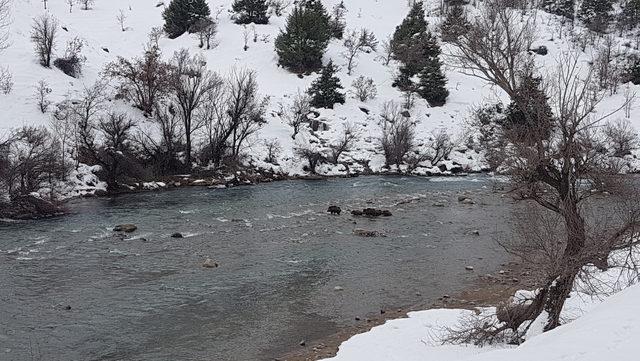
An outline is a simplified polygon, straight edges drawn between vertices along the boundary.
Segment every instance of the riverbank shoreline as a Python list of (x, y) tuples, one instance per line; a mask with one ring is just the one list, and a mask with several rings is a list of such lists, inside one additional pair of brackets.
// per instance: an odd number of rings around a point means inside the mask
[(280, 361), (314, 361), (335, 357), (342, 343), (357, 335), (364, 333), (391, 320), (407, 318), (408, 313), (433, 309), (466, 309), (473, 310), (479, 307), (494, 307), (507, 300), (517, 291), (523, 289), (534, 289), (539, 287), (540, 281), (534, 277), (535, 272), (521, 263), (514, 261), (501, 265), (503, 267), (490, 274), (480, 275), (463, 291), (449, 295), (443, 295), (435, 301), (420, 303), (405, 307), (400, 307), (375, 314), (363, 319), (358, 319), (359, 323), (355, 326), (344, 328), (329, 336), (316, 340), (307, 340), (296, 349), (286, 351), (273, 360)]

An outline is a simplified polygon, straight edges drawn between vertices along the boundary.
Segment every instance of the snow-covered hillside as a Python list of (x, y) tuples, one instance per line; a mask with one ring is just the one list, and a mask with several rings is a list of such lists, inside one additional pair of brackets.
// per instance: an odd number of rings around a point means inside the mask
[[(0, 94), (0, 132), (23, 125), (48, 124), (51, 114), (41, 114), (34, 96), (36, 83), (44, 79), (52, 89), (50, 100), (55, 102), (76, 96), (100, 77), (105, 65), (120, 56), (130, 58), (141, 55), (151, 29), (163, 25), (162, 12), (165, 5), (157, 0), (96, 0), (90, 10), (82, 10), (78, 4), (70, 11), (67, 1), (50, 0), (45, 11), (41, 0), (13, 0), (12, 23), (10, 27), (10, 47), (0, 54), (0, 65), (9, 69), (13, 75), (14, 87), (10, 94)], [(233, 67), (256, 70), (262, 94), (270, 97), (267, 125), (253, 138), (245, 151), (259, 166), (264, 158), (266, 140), (277, 139), (283, 148), (279, 170), (292, 174), (303, 173), (303, 163), (292, 151), (297, 144), (309, 145), (316, 136), (327, 145), (341, 135), (346, 122), (357, 126), (360, 139), (349, 154), (353, 159), (368, 159), (373, 171), (379, 171), (385, 162), (378, 149), (377, 139), (380, 135), (379, 112), (383, 103), (390, 100), (402, 102), (402, 95), (392, 84), (397, 64), (384, 65), (379, 53), (361, 54), (354, 72), (349, 77), (344, 66), (342, 41), (333, 39), (325, 56), (325, 62), (332, 58), (342, 68), (339, 74), (346, 91), (357, 77), (363, 75), (373, 78), (378, 88), (378, 98), (363, 104), (350, 95), (345, 104), (321, 112), (320, 119), (329, 125), (329, 130), (318, 132), (314, 136), (305, 130), (293, 141), (291, 127), (276, 114), (280, 104), (289, 104), (295, 93), (306, 90), (317, 74), (300, 78), (277, 65), (274, 40), (285, 24), (286, 16), (272, 16), (269, 25), (255, 25), (258, 42), (250, 41), (248, 50), (243, 50), (245, 28), (230, 19), (231, 0), (213, 0), (208, 3), (218, 22), (217, 47), (210, 50), (199, 50), (195, 36), (186, 34), (177, 39), (162, 38), (159, 43), (164, 57), (169, 59), (177, 49), (187, 48), (193, 53), (202, 53), (206, 58), (209, 68), (223, 75), (229, 73)], [(451, 52), (450, 45), (442, 44), (444, 61), (450, 94), (444, 107), (430, 108), (424, 100), (418, 99), (416, 107), (411, 110), (412, 119), (418, 122), (417, 135), (422, 140), (428, 140), (436, 129), (445, 129), (463, 152), (453, 152), (451, 159), (466, 166), (467, 170), (477, 171), (483, 168), (482, 156), (478, 152), (465, 150), (465, 125), (472, 108), (486, 101), (507, 98), (500, 89), (474, 77), (460, 73), (446, 54)], [(59, 32), (55, 54), (61, 55), (68, 40), (79, 37), (87, 43), (82, 54), (87, 57), (82, 76), (76, 80), (54, 67), (48, 69), (39, 65), (30, 40), (30, 31), (33, 19), (46, 11), (55, 15), (65, 30)], [(407, 1), (391, 0), (347, 0), (346, 29), (370, 29), (380, 41), (390, 36), (409, 10)], [(550, 50), (547, 56), (536, 56), (540, 69), (553, 68), (559, 54), (573, 46), (566, 27), (562, 29), (564, 36), (560, 37), (558, 23), (555, 17), (538, 10), (537, 17), (538, 28), (536, 45), (544, 45)], [(440, 21), (437, 10), (440, 1), (426, 1), (430, 26), (435, 30)], [(127, 112), (143, 123), (147, 120), (127, 103), (116, 101), (110, 107)], [(623, 100), (623, 91), (603, 102), (603, 111), (614, 108)], [(319, 168), (319, 173), (332, 174), (345, 168), (327, 166)], [(126, 16), (126, 31), (121, 31), (117, 18), (121, 10)], [(438, 168), (428, 165), (418, 169), (416, 173), (439, 172)], [(592, 60), (593, 51), (588, 46), (583, 56), (585, 62)], [(326, 8), (331, 9), (339, 0), (325, 0)], [(636, 127), (640, 127), (640, 118), (632, 117)], [(639, 91), (640, 87), (631, 85), (630, 91)], [(624, 39), (617, 39), (621, 50)], [(246, 29), (253, 35), (252, 25)]]
[[(584, 292), (574, 291), (569, 299), (564, 311), (565, 320), (574, 320), (567, 324), (546, 333), (540, 333), (544, 320), (530, 329), (526, 342), (517, 347), (501, 345), (481, 348), (468, 345), (441, 345), (446, 326), (455, 328), (460, 319), (473, 313), (469, 310), (437, 309), (409, 313), (408, 318), (389, 321), (383, 325), (376, 327), (369, 332), (355, 336), (341, 345), (337, 356), (326, 360), (337, 361), (423, 361), (427, 360), (450, 361), (510, 361), (514, 360), (525, 361), (543, 360), (548, 361), (574, 360), (587, 361), (611, 360), (622, 361), (637, 360), (640, 353), (640, 347), (635, 339), (640, 332), (640, 285), (634, 285), (606, 298), (593, 297)], [(619, 270), (613, 270), (600, 275), (602, 279), (613, 284), (620, 274)]]

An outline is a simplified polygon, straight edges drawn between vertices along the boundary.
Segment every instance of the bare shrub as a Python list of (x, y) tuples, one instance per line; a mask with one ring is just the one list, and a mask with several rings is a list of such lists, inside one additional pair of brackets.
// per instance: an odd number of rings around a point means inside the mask
[(613, 151), (613, 156), (618, 157), (623, 157), (630, 154), (634, 150), (638, 148), (638, 135), (628, 119), (622, 119), (614, 122), (608, 122), (604, 127), (604, 133), (607, 142)]
[(386, 166), (396, 165), (398, 167), (404, 163), (406, 156), (415, 148), (415, 124), (411, 121), (409, 117), (404, 116), (403, 111), (399, 105), (392, 101), (384, 103), (381, 113), (381, 122), (382, 134), (379, 140), (381, 148), (385, 157)]
[(52, 55), (55, 48), (58, 28), (58, 20), (51, 15), (46, 14), (34, 19), (31, 31), (31, 40), (35, 47), (36, 55), (38, 56), (41, 66), (50, 67)]
[(95, 0), (78, 0), (78, 1), (81, 5), (83, 10), (90, 10), (93, 5), (95, 4)]
[(42, 113), (46, 113), (51, 103), (49, 96), (52, 91), (48, 83), (44, 80), (40, 80), (36, 85), (35, 90), (35, 98), (39, 109)]
[(125, 32), (127, 29), (126, 24), (127, 16), (124, 10), (120, 9), (117, 14), (116, 19), (119, 25), (122, 32)]
[(434, 166), (444, 160), (448, 159), (454, 147), (454, 143), (452, 142), (451, 137), (448, 132), (443, 127), (432, 133), (432, 137), (428, 144), (430, 151), (429, 157), (432, 165)]
[(298, 91), (295, 96), (294, 94), (293, 100), (289, 107), (285, 107), (281, 102), (278, 114), (279, 117), (287, 122), (293, 129), (292, 139), (295, 139), (300, 130), (301, 126), (309, 122), (309, 115), (313, 113), (311, 105), (311, 97), (305, 92)]
[(292, 0), (269, 0), (268, 3), (271, 12), (278, 17), (284, 16), (284, 12), (295, 2)]
[(359, 76), (352, 84), (352, 92), (359, 101), (365, 102), (372, 99), (375, 99), (377, 95), (377, 88), (372, 78), (367, 78), (363, 76)]
[(294, 148), (294, 154), (303, 159), (307, 161), (307, 165), (303, 169), (313, 174), (317, 174), (316, 173), (317, 166), (326, 160), (325, 155), (319, 150), (311, 145), (306, 146), (300, 146)]
[(77, 77), (81, 74), (82, 70), (82, 64), (86, 61), (86, 57), (82, 56), (81, 52), (84, 45), (84, 41), (77, 37), (76, 37), (68, 41), (64, 56), (62, 58), (58, 58), (54, 60), (54, 65), (66, 74), (72, 77)]
[(1, 173), (2, 180), (11, 198), (40, 191), (47, 187), (51, 198), (55, 197), (55, 183), (65, 177), (68, 169), (61, 160), (59, 144), (44, 127), (22, 127), (15, 131), (6, 145), (7, 153), (5, 168)]
[(12, 74), (7, 67), (0, 67), (0, 92), (1, 92), (6, 95), (11, 93), (14, 84), (13, 80), (13, 76)]
[(273, 164), (278, 166), (278, 159), (282, 151), (282, 147), (280, 143), (277, 138), (271, 138), (273, 139), (268, 139), (264, 141), (264, 143), (267, 153), (265, 160), (265, 162)]
[(183, 136), (182, 121), (178, 116), (173, 105), (160, 104), (156, 105), (150, 129), (142, 129), (140, 123), (137, 128), (139, 130), (135, 136), (135, 140), (142, 153), (145, 163), (152, 168), (154, 175), (159, 176), (181, 172), (185, 170), (184, 164), (180, 161), (179, 153), (184, 150), (182, 140)]
[(327, 157), (329, 162), (337, 165), (342, 154), (351, 150), (354, 144), (358, 139), (358, 135), (356, 127), (349, 123), (345, 123), (343, 129), (342, 137), (335, 142), (329, 145), (329, 156)]

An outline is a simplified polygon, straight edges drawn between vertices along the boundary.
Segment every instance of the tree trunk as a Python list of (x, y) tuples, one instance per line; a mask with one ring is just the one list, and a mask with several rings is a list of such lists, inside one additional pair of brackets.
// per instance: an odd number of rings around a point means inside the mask
[(549, 295), (545, 307), (548, 314), (548, 321), (544, 328), (545, 332), (553, 329), (560, 325), (560, 316), (566, 300), (568, 297), (572, 289), (576, 274), (563, 276), (556, 280), (549, 290)]

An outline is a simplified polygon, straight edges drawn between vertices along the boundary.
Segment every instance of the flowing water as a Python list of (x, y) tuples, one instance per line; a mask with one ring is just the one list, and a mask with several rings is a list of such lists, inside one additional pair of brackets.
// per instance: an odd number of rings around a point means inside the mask
[[(496, 270), (508, 258), (495, 242), (497, 236), (508, 234), (508, 216), (512, 203), (492, 190), (495, 181), (482, 175), (460, 178), (365, 177), (322, 181), (289, 181), (230, 189), (187, 188), (164, 192), (131, 194), (109, 199), (82, 199), (67, 205), (72, 214), (57, 219), (23, 222), (0, 222), (0, 360), (82, 361), (87, 360), (270, 360), (298, 346), (301, 339), (310, 342), (333, 333), (383, 309), (427, 303), (468, 286), (475, 276)], [(390, 209), (394, 216), (375, 219), (352, 217), (347, 210), (366, 207)], [(123, 237), (110, 230), (120, 223), (135, 223), (139, 230)], [(387, 237), (364, 238), (353, 234), (354, 228), (383, 232)], [(457, 202), (459, 193), (466, 191), (477, 204), (468, 205)], [(333, 203), (346, 210), (338, 217), (324, 211)], [(201, 267), (207, 257), (221, 264), (217, 269)], [(186, 238), (170, 238), (174, 232), (181, 232)], [(475, 268), (474, 272), (464, 270), (468, 264)]]

